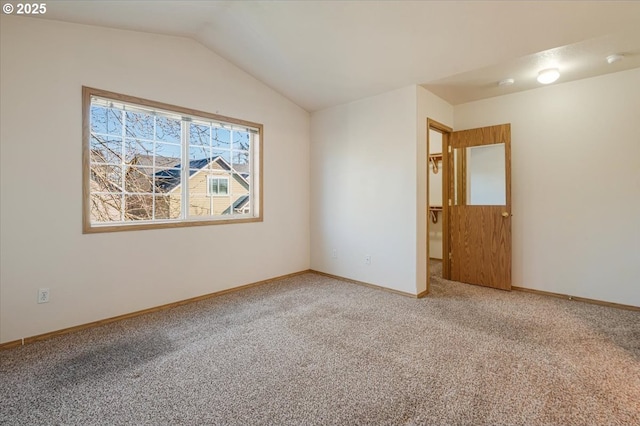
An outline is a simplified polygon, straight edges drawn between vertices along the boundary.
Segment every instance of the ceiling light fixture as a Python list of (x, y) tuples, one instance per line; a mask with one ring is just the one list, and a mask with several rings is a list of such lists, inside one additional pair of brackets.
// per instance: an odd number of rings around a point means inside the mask
[(616, 62), (622, 61), (624, 59), (624, 55), (620, 54), (613, 54), (606, 57), (606, 60), (608, 64), (612, 64)]
[(515, 82), (516, 81), (512, 78), (506, 78), (508, 79), (504, 79), (498, 82), (498, 86), (509, 86), (514, 84)]
[(537, 81), (542, 84), (549, 84), (554, 82), (560, 77), (560, 73), (558, 69), (556, 68), (551, 68), (540, 71), (537, 78)]

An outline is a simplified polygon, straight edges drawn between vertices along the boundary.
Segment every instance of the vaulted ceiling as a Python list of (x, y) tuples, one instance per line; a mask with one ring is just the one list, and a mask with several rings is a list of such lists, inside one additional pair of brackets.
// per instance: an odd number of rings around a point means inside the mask
[[(640, 66), (640, 2), (630, 1), (248, 1), (131, 1), (49, 1), (44, 18), (93, 25), (188, 37), (201, 43), (309, 111), (318, 110), (412, 84), (423, 85), (452, 104), (538, 87), (534, 77), (541, 68), (558, 67), (563, 74), (559, 82), (572, 80)], [(623, 52), (625, 60), (610, 65), (605, 62), (605, 55)], [(505, 78), (515, 78), (515, 85), (498, 87), (497, 82)]]

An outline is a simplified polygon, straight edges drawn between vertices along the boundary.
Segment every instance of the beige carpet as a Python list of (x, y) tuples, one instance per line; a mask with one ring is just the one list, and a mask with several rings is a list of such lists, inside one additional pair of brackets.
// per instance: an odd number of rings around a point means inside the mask
[(640, 313), (517, 292), (510, 293), (443, 281), (435, 276), (430, 297), (417, 300), (312, 274), (306, 274), (256, 288), (18, 348), (0, 352), (0, 423), (10, 425), (65, 424), (89, 425), (94, 424), (347, 425), (373, 424), (378, 425), (456, 424), (465, 425), (640, 425)]

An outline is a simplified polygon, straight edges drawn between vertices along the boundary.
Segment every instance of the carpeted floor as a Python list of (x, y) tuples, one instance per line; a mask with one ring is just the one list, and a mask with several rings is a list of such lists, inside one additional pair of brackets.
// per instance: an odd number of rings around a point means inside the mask
[(517, 292), (505, 292), (445, 281), (434, 275), (431, 296), (418, 300), (313, 274), (307, 274), (220, 297), (96, 328), (15, 349), (0, 352), (0, 423), (14, 425), (61, 424), (149, 425), (188, 424), (258, 425), (392, 425), (443, 424), (488, 425), (640, 425), (640, 313)]

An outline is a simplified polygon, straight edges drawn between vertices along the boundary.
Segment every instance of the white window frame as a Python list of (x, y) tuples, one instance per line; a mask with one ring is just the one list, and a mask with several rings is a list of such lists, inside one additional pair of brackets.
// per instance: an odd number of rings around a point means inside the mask
[[(83, 110), (83, 233), (110, 232), (132, 230), (182, 227), (263, 221), (262, 158), (263, 128), (261, 124), (191, 109), (82, 86)], [(94, 99), (105, 100), (133, 109), (138, 108), (148, 114), (152, 111), (159, 114), (182, 118), (181, 131), (181, 184), (186, 188), (180, 188), (182, 202), (179, 219), (155, 219), (155, 196), (152, 219), (126, 221), (122, 215), (119, 221), (99, 222), (91, 222), (91, 107)], [(249, 184), (250, 207), (240, 212), (234, 211), (232, 199), (231, 203), (230, 214), (219, 216), (190, 216), (188, 200), (189, 196), (189, 132), (187, 123), (193, 120), (211, 123), (211, 125), (248, 132), (252, 135), (249, 151), (243, 150), (238, 151), (249, 155), (249, 179), (245, 179)], [(211, 196), (231, 197), (231, 178), (234, 173), (232, 169), (229, 176), (210, 175), (211, 178), (227, 179), (227, 194), (215, 194)], [(234, 149), (232, 138), (230, 150), (230, 161), (232, 162)], [(208, 175), (207, 182), (207, 195), (209, 195), (210, 184)], [(155, 195), (155, 186), (153, 186), (150, 195)], [(126, 194), (122, 193), (123, 201)]]

